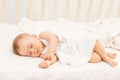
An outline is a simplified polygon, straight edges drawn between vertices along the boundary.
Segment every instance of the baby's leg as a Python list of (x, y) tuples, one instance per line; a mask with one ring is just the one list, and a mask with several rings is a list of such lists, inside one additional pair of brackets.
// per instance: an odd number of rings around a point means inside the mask
[(99, 40), (97, 40), (94, 47), (94, 51), (98, 53), (102, 58), (103, 60), (113, 67), (115, 67), (117, 64), (117, 62), (115, 61), (107, 55), (107, 53), (104, 47)]
[[(95, 50), (92, 54), (92, 55), (89, 61), (91, 63), (96, 63), (102, 61), (102, 59), (99, 54), (100, 53), (96, 53)], [(107, 56), (113, 59), (116, 57), (116, 53), (107, 53)]]
[(94, 52), (93, 52), (91, 57), (89, 61), (91, 63), (96, 63), (101, 61), (102, 59), (99, 54), (98, 56), (98, 53)]

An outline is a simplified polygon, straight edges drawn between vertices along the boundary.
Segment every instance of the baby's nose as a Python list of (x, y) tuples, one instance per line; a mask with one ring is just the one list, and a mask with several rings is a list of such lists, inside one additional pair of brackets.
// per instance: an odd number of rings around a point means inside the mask
[(37, 48), (34, 48), (34, 53), (37, 53)]

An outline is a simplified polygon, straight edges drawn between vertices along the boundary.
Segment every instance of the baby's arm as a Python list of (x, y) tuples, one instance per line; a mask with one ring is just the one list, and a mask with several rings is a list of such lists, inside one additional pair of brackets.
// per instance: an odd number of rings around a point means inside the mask
[(55, 55), (54, 54), (50, 60), (43, 60), (39, 65), (39, 67), (44, 68), (46, 68), (53, 64), (57, 61), (57, 56)]
[(56, 53), (56, 48), (58, 43), (58, 39), (56, 35), (50, 32), (44, 31), (46, 32), (41, 32), (40, 37), (41, 38), (47, 40), (49, 44), (49, 46), (47, 54), (45, 54), (44, 56), (40, 56), (43, 58), (49, 60), (47, 59), (51, 59), (51, 56)]

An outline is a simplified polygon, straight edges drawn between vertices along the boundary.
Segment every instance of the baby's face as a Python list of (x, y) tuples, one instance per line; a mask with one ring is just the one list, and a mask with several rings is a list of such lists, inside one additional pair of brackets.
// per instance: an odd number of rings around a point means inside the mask
[(19, 50), (18, 51), (20, 55), (24, 56), (35, 57), (39, 57), (43, 49), (43, 46), (40, 40), (38, 40), (40, 39), (33, 35), (29, 35), (31, 36), (24, 37), (24, 38), (20, 40), (18, 44), (19, 44)]

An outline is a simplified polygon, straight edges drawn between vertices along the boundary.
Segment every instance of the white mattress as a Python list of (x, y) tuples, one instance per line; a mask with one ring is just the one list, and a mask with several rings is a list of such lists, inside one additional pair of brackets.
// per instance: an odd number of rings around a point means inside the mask
[(21, 33), (17, 25), (13, 24), (0, 24), (0, 59), (0, 80), (120, 80), (120, 51), (115, 50), (111, 49), (106, 49), (112, 52), (114, 52), (114, 50), (117, 54), (116, 60), (118, 63), (118, 65), (114, 68), (110, 67), (109, 65), (104, 62), (96, 63), (95, 64), (89, 63), (84, 65), (76, 66), (65, 65), (61, 64), (58, 62), (54, 64), (48, 68), (46, 69), (42, 69), (38, 67), (38, 65), (42, 59), (38, 58), (23, 57), (15, 55), (14, 54), (12, 51), (12, 42), (14, 38), (17, 34)]

